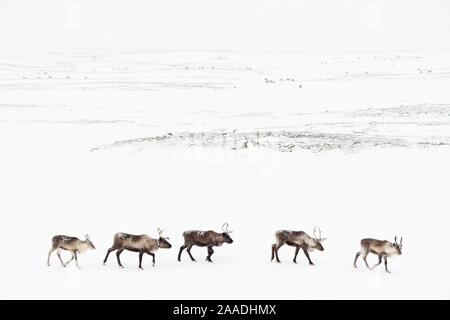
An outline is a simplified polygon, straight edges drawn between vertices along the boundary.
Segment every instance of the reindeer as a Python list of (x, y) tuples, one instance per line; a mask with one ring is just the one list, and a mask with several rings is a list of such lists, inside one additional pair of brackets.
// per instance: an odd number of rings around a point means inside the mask
[[(96, 249), (94, 245), (86, 233), (84, 241), (77, 238), (63, 235), (57, 235), (52, 238), (52, 246), (48, 254), (47, 266), (50, 266), (50, 257), (53, 251), (57, 250), (57, 255), (63, 267), (65, 267), (75, 258), (76, 266), (79, 270), (80, 268), (78, 262), (77, 253), (82, 253), (90, 249)], [(60, 254), (61, 250), (66, 250), (71, 252), (72, 256), (70, 260), (65, 263), (63, 261)]]
[[(387, 266), (387, 258), (394, 255), (402, 255), (402, 237), (399, 244), (397, 241), (397, 236), (394, 237), (394, 243), (390, 242), (386, 240), (380, 240), (369, 238), (362, 239), (360, 243), (362, 248), (356, 254), (354, 261), (354, 267), (357, 268), (356, 263), (358, 258), (362, 253), (363, 259), (367, 267), (372, 270), (382, 262), (382, 258), (384, 258), (385, 270), (388, 273), (390, 273)], [(370, 268), (366, 259), (366, 258), (369, 253), (373, 253), (377, 255), (379, 259), (378, 263), (371, 267)]]
[(171, 244), (166, 240), (170, 239), (162, 236), (163, 231), (158, 227), (159, 239), (154, 239), (145, 234), (141, 235), (134, 235), (120, 232), (115, 234), (114, 239), (113, 246), (109, 248), (103, 262), (104, 266), (105, 265), (109, 255), (111, 252), (117, 250), (116, 255), (119, 266), (123, 268), (120, 259), (120, 254), (125, 250), (127, 250), (135, 252), (139, 252), (139, 269), (143, 270), (142, 265), (142, 258), (144, 253), (150, 254), (153, 258), (152, 265), (155, 266), (155, 256), (154, 252), (161, 248), (172, 248)]
[[(315, 248), (316, 249), (323, 252), (324, 249), (321, 243), (327, 239), (321, 237), (321, 228), (314, 228), (314, 238), (311, 237), (306, 233), (302, 231), (295, 231), (281, 230), (277, 231), (275, 235), (276, 239), (276, 243), (272, 245), (272, 251), (271, 262), (276, 256), (276, 260), (279, 264), (280, 262), (278, 255), (278, 249), (285, 244), (292, 246), (296, 248), (295, 254), (293, 262), (297, 264), (296, 259), (300, 248), (302, 249), (309, 262), (310, 265), (314, 265), (309, 256), (308, 251), (312, 252)], [(316, 235), (316, 229), (318, 229), (319, 236)]]
[(194, 245), (202, 247), (207, 247), (208, 251), (208, 255), (205, 260), (212, 263), (211, 257), (214, 252), (212, 248), (214, 246), (221, 246), (225, 242), (229, 244), (234, 243), (229, 234), (233, 232), (228, 230), (228, 223), (224, 223), (222, 227), (224, 233), (218, 233), (211, 230), (207, 231), (197, 231), (199, 230), (184, 231), (183, 236), (185, 241), (184, 245), (180, 247), (178, 258), (178, 261), (181, 261), (181, 255), (184, 249), (186, 249), (192, 261), (196, 261), (193, 257), (190, 251)]

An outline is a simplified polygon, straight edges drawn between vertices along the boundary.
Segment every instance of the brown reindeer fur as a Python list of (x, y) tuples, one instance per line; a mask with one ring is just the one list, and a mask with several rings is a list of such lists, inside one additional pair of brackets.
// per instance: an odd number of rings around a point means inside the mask
[(160, 248), (171, 248), (171, 244), (166, 240), (169, 238), (163, 238), (162, 236), (157, 239), (152, 238), (145, 234), (139, 235), (134, 235), (120, 232), (115, 234), (113, 244), (111, 248), (109, 248), (103, 262), (104, 265), (108, 258), (109, 254), (113, 251), (117, 250), (116, 255), (119, 266), (123, 267), (120, 260), (120, 254), (125, 250), (135, 252), (139, 252), (139, 268), (142, 269), (142, 257), (144, 253), (151, 255), (153, 259), (153, 267), (155, 264), (155, 252)]
[[(86, 240), (80, 240), (79, 238), (62, 235), (57, 235), (52, 238), (52, 245), (50, 250), (48, 254), (47, 265), (50, 266), (50, 257), (53, 251), (57, 250), (57, 255), (63, 267), (66, 267), (74, 258), (76, 263), (77, 268), (80, 268), (78, 263), (78, 259), (77, 254), (82, 253), (90, 249), (95, 249), (95, 247), (86, 234)], [(63, 262), (60, 254), (61, 250), (66, 250), (72, 252), (72, 258), (65, 263)]]
[(312, 238), (306, 233), (302, 231), (278, 230), (275, 235), (276, 239), (276, 243), (272, 245), (272, 251), (271, 262), (276, 256), (276, 261), (280, 262), (278, 255), (278, 249), (285, 244), (295, 247), (296, 249), (293, 261), (295, 264), (299, 250), (302, 249), (309, 262), (310, 265), (314, 265), (310, 258), (308, 251), (313, 251), (316, 249), (320, 251), (324, 250), (323, 246), (320, 243), (326, 239), (318, 238)]
[(193, 257), (190, 251), (193, 246), (208, 247), (208, 254), (205, 261), (212, 262), (211, 257), (214, 252), (212, 248), (213, 247), (221, 246), (223, 243), (227, 243), (231, 244), (233, 241), (230, 237), (228, 232), (218, 233), (212, 230), (206, 231), (192, 230), (190, 231), (186, 231), (183, 233), (184, 241), (184, 245), (180, 247), (178, 258), (178, 261), (181, 261), (181, 255), (184, 249), (186, 249), (192, 261), (196, 261)]
[[(379, 240), (371, 238), (365, 238), (360, 241), (361, 249), (356, 254), (354, 261), (354, 267), (357, 268), (356, 263), (359, 256), (362, 255), (365, 263), (368, 268), (372, 270), (381, 263), (384, 257), (385, 269), (386, 272), (390, 273), (387, 267), (387, 258), (394, 255), (401, 255), (402, 243), (402, 239), (398, 245), (395, 238), (394, 243), (390, 242), (386, 240)], [(377, 255), (379, 259), (378, 263), (371, 267), (369, 267), (366, 257), (370, 252)]]

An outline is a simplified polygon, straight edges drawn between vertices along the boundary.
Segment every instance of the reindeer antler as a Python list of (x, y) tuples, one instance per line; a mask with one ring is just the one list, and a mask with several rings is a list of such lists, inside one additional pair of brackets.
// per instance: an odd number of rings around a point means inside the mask
[(232, 233), (232, 231), (229, 231), (228, 228), (228, 224), (229, 223), (225, 222), (222, 227), (223, 231), (226, 233)]
[[(314, 235), (317, 240), (321, 240), (322, 239), (321, 236), (321, 229), (318, 227), (314, 227)], [(316, 229), (317, 229), (319, 233), (319, 237), (317, 237), (316, 233)]]
[(401, 243), (397, 243), (397, 237), (396, 235), (394, 240), (396, 244), (401, 245), (402, 243), (402, 236), (400, 242)]
[(91, 241), (89, 237), (87, 233), (85, 236), (85, 237), (90, 243)]
[(160, 238), (162, 238), (167, 240), (171, 239), (168, 237), (163, 237), (162, 234), (164, 230), (165, 229), (160, 229), (158, 226), (157, 230), (159, 234)]

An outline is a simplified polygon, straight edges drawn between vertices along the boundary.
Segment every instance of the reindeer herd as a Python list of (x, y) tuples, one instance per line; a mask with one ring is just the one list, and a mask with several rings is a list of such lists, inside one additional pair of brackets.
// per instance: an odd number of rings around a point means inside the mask
[[(123, 268), (120, 259), (120, 254), (125, 250), (139, 253), (139, 269), (142, 269), (142, 259), (144, 254), (152, 255), (152, 265), (155, 266), (155, 253), (159, 248), (168, 249), (173, 246), (168, 242), (169, 238), (162, 235), (163, 231), (158, 228), (159, 238), (155, 239), (147, 235), (136, 235), (119, 232), (114, 235), (113, 244), (107, 251), (107, 252), (102, 264), (106, 264), (108, 257), (111, 252), (116, 251), (116, 256), (119, 267)], [(314, 265), (310, 258), (309, 253), (315, 250), (323, 251), (322, 242), (326, 240), (322, 235), (320, 228), (314, 228), (313, 237), (309, 236), (306, 232), (302, 231), (280, 230), (275, 233), (276, 242), (272, 246), (271, 262), (275, 258), (279, 264), (278, 250), (285, 244), (289, 246), (295, 247), (295, 252), (293, 262), (297, 263), (296, 259), (299, 251), (301, 248), (310, 265)], [(386, 273), (390, 273), (387, 267), (387, 258), (396, 255), (402, 255), (402, 237), (399, 242), (395, 236), (393, 243), (386, 240), (380, 240), (369, 238), (361, 239), (360, 244), (361, 248), (356, 254), (353, 265), (357, 269), (356, 262), (361, 254), (366, 265), (371, 271), (384, 260)], [(190, 252), (193, 246), (207, 247), (207, 254), (206, 262), (212, 262), (211, 257), (214, 252), (213, 247), (217, 247), (225, 243), (231, 244), (233, 241), (229, 234), (233, 231), (228, 230), (228, 223), (224, 223), (222, 227), (223, 232), (192, 230), (183, 232), (184, 244), (180, 247), (177, 260), (181, 261), (182, 252), (186, 249), (189, 256), (192, 261), (196, 261)], [(47, 265), (50, 266), (50, 256), (56, 249), (59, 260), (64, 268), (74, 259), (77, 267), (80, 268), (78, 262), (78, 254), (91, 249), (96, 249), (94, 245), (86, 233), (85, 240), (81, 240), (77, 238), (63, 235), (57, 235), (52, 238), (52, 245), (48, 254)], [(379, 262), (370, 268), (366, 258), (369, 253), (377, 254)], [(71, 259), (66, 262), (63, 261), (60, 254), (62, 249), (68, 251), (72, 254)]]

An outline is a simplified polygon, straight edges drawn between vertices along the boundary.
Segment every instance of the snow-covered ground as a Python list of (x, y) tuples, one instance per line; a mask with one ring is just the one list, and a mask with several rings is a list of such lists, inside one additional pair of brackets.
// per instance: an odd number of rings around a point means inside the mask
[[(446, 249), (450, 204), (450, 55), (414, 52), (368, 53), (343, 53), (180, 51), (125, 51), (87, 50), (43, 52), (15, 50), (0, 53), (0, 195), (1, 229), (0, 298), (136, 298), (155, 299), (252, 298), (256, 299), (353, 298), (430, 298), (450, 299), (450, 255)], [(156, 268), (151, 267), (151, 256), (144, 256), (144, 271), (137, 270), (138, 254), (125, 252), (121, 256), (125, 269), (119, 269), (113, 254), (105, 267), (101, 262), (117, 231), (157, 236), (157, 227), (162, 227), (174, 247), (156, 252)], [(301, 252), (297, 264), (292, 263), (294, 248), (280, 248), (281, 264), (270, 263), (271, 246), (277, 229), (303, 230), (311, 234), (317, 224), (323, 231), (325, 251), (310, 254), (316, 266), (309, 266)], [(226, 220), (230, 225), (235, 243), (215, 249), (213, 265), (205, 262), (206, 248), (193, 248), (197, 263), (192, 263), (184, 252), (181, 263), (176, 260), (184, 229), (220, 230)], [(392, 274), (385, 274), (383, 266), (369, 272), (360, 260), (358, 270), (351, 266), (361, 238), (371, 237), (393, 241), (395, 235), (403, 237), (403, 255), (388, 260)], [(51, 267), (45, 265), (52, 235), (61, 234), (81, 237), (88, 232), (97, 249), (80, 255), (81, 270), (62, 268), (54, 253)], [(371, 265), (377, 258), (370, 256)]]

